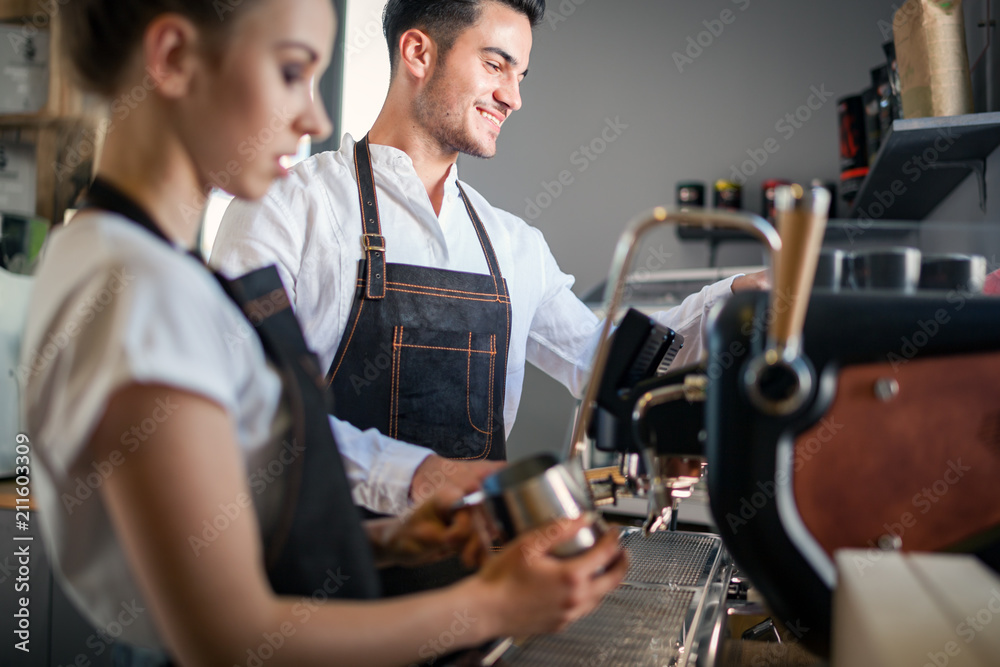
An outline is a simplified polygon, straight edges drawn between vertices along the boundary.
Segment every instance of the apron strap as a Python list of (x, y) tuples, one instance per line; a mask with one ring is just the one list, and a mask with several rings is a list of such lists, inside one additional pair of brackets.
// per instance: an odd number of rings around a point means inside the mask
[(356, 175), (358, 184), (364, 232), (361, 238), (362, 246), (366, 254), (367, 275), (365, 285), (367, 299), (382, 299), (385, 295), (385, 240), (381, 233), (380, 219), (378, 211), (378, 205), (367, 135), (360, 142), (356, 142), (354, 149)]
[(345, 583), (339, 583), (336, 597), (373, 598), (379, 595), (378, 582), (368, 541), (362, 530), (346, 483), (347, 479), (341, 456), (333, 438), (327, 416), (330, 409), (318, 360), (306, 342), (275, 267), (271, 264), (232, 281), (215, 274), (224, 290), (241, 309), (256, 331), (268, 356), (281, 371), (284, 386), (288, 387), (287, 399), (294, 418), (293, 441), (305, 445), (303, 453), (290, 464), (286, 474), (287, 483), (280, 519), (266, 543), (265, 556), (266, 570), (273, 589), (280, 594), (307, 595), (322, 588), (330, 570), (343, 568)]
[[(368, 135), (354, 145), (355, 165), (363, 223), (362, 246), (366, 255), (365, 299), (382, 299), (385, 295), (385, 239), (381, 231), (379, 211), (370, 154)], [(484, 225), (471, 203), (462, 185), (456, 181), (463, 202), (471, 219), (482, 248), (494, 286), (497, 300), (507, 296), (506, 288), (496, 255)]]
[[(159, 226), (146, 211), (127, 195), (100, 177), (95, 177), (79, 207), (80, 210), (93, 209), (101, 209), (117, 213), (129, 219), (172, 247), (180, 249), (178, 245), (168, 238)], [(204, 258), (196, 247), (185, 252), (201, 263), (206, 264)]]
[(491, 242), (484, 225), (470, 201), (462, 185), (456, 181), (459, 191), (482, 247), (495, 288), (495, 293), (498, 298), (507, 296), (505, 284), (501, 272), (500, 267)]

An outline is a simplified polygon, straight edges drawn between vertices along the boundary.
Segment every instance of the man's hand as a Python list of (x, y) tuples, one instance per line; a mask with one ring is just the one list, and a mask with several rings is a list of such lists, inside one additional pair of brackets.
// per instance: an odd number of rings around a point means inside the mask
[(768, 269), (744, 275), (738, 277), (733, 280), (731, 288), (734, 293), (746, 290), (767, 290), (771, 288), (771, 279)]
[(444, 458), (437, 455), (431, 455), (420, 464), (414, 473), (409, 492), (409, 498), (412, 504), (419, 505), (440, 492), (455, 493), (459, 497), (479, 489), (484, 478), (506, 466), (506, 462), (480, 461), (458, 461)]
[(476, 546), (481, 540), (475, 531), (469, 510), (453, 513), (452, 509), (462, 496), (454, 486), (435, 494), (429, 500), (404, 516), (365, 521), (365, 528), (373, 547), (378, 565), (382, 567), (393, 565), (410, 566), (423, 565), (460, 552), (472, 551), (478, 554), (482, 549)]

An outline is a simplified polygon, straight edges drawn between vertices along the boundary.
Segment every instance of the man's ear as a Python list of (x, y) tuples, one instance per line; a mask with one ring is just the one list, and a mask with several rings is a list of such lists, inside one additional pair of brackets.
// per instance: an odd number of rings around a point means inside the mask
[(203, 49), (199, 42), (200, 33), (191, 21), (181, 15), (168, 13), (157, 17), (146, 29), (143, 42), (143, 50), (147, 72), (160, 95), (170, 98), (177, 98), (186, 94), (193, 76), (203, 55)]
[(413, 77), (419, 80), (427, 80), (432, 73), (437, 59), (437, 46), (433, 39), (426, 33), (415, 28), (406, 31), (400, 37), (399, 41), (400, 65)]

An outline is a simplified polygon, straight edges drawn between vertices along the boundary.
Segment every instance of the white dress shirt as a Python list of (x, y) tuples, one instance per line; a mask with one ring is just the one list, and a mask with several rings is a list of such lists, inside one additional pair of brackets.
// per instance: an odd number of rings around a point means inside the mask
[[(259, 202), (234, 201), (224, 216), (211, 256), (212, 264), (231, 277), (265, 265), (275, 264), (301, 322), (308, 344), (318, 353), (324, 370), (328, 370), (337, 352), (348, 321), (354, 297), (363, 231), (353, 153), (355, 141), (346, 134), (339, 151), (318, 154), (299, 164)], [(540, 231), (513, 215), (490, 205), (473, 187), (461, 183), (488, 232), (511, 296), (512, 314), (504, 415), (506, 434), (510, 433), (521, 397), (525, 362), (530, 361), (579, 396), (584, 389), (602, 322), (570, 291), (575, 279), (560, 270)], [(408, 154), (389, 146), (370, 145), (383, 236), (386, 240), (386, 262), (482, 274), (490, 273), (481, 247), (459, 193), (457, 165), (450, 166), (440, 216), (436, 213)], [(408, 481), (428, 450), (417, 460), (411, 450), (374, 430), (362, 433), (334, 418), (335, 433), (353, 479), (360, 479), (377, 465), (382, 481), (388, 478), (391, 469)], [(731, 293), (732, 278), (709, 286), (672, 309), (656, 315), (657, 319), (685, 336), (685, 345), (675, 364), (698, 360), (702, 354), (702, 330), (709, 308)], [(371, 508), (373, 484), (356, 487), (355, 500)], [(400, 456), (393, 461), (387, 458), (398, 449)]]

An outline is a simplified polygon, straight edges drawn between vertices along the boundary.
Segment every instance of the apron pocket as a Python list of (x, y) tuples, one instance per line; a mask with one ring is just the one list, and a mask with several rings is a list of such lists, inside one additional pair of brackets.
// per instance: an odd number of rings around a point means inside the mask
[(496, 335), (471, 332), (439, 331), (398, 326), (394, 328), (390, 404), (389, 435), (394, 438), (433, 449), (437, 454), (454, 459), (473, 459), (488, 457), (494, 435), (503, 419), (494, 413), (495, 406), (501, 405), (501, 398), (495, 394)]

